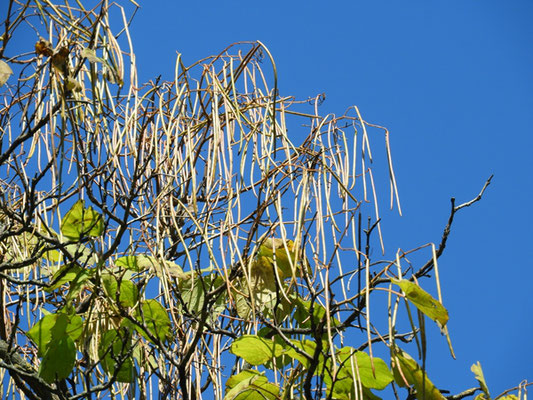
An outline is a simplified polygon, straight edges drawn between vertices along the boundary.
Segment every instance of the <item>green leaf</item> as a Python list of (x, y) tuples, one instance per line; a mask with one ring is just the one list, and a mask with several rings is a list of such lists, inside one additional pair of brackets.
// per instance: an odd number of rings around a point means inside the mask
[(103, 285), (104, 291), (107, 296), (113, 300), (117, 299), (116, 298), (117, 291), (118, 287), (118, 283), (116, 279), (113, 275), (109, 274), (104, 274), (101, 276), (101, 280)]
[(141, 272), (150, 267), (146, 265), (146, 267), (141, 264), (143, 257), (149, 257), (141, 255), (137, 256), (133, 255), (124, 256), (116, 259), (114, 263), (116, 266), (123, 267), (127, 269), (132, 270), (136, 272)]
[[(340, 379), (337, 379), (333, 388), (332, 399), (339, 400), (352, 400), (356, 399), (365, 400), (381, 400), (381, 398), (377, 396), (369, 389), (363, 386), (361, 386), (362, 391), (356, 396), (355, 388), (354, 383), (351, 377), (344, 377)], [(329, 386), (327, 393), (329, 397), (331, 390)]]
[(54, 325), (51, 329), (51, 341), (55, 341), (64, 338), (67, 334), (66, 332), (69, 321), (69, 316), (63, 313), (58, 313), (60, 314), (55, 314), (57, 315), (56, 320)]
[(120, 283), (120, 289), (119, 287), (120, 293), (119, 298), (120, 302), (123, 307), (133, 307), (137, 303), (138, 299), (138, 290), (136, 285), (132, 281), (126, 280), (122, 280)]
[(58, 316), (58, 314), (51, 314), (45, 316), (38, 321), (26, 334), (34, 341), (37, 346), (38, 350), (38, 355), (40, 356), (44, 355), (47, 346), (51, 340), (52, 336), (51, 331), (55, 324)]
[[(373, 389), (382, 390), (391, 383), (394, 379), (393, 375), (387, 365), (382, 359), (375, 357), (371, 360), (370, 356), (364, 352), (357, 352), (355, 355), (357, 362), (357, 366), (361, 380), (361, 382), (366, 388)], [(372, 362), (374, 367), (374, 371), (372, 368)]]
[(479, 361), (471, 366), (471, 370), (474, 374), (476, 379), (479, 383), (482, 390), (486, 396), (486, 399), (491, 399), (490, 395), (488, 387), (487, 387), (480, 362)]
[(445, 326), (449, 318), (446, 308), (438, 301), (416, 284), (407, 280), (394, 280), (393, 278), (392, 282), (400, 287), (408, 300), (412, 303), (423, 313), (431, 319), (439, 323), (441, 327)]
[(82, 237), (86, 236), (93, 237), (98, 237), (103, 233), (104, 225), (102, 216), (91, 207), (85, 209), (83, 200), (78, 200), (66, 214), (61, 223), (60, 229), (62, 234), (70, 240), (78, 240)]
[(347, 373), (346, 368), (342, 368), (337, 371), (337, 375), (334, 383), (331, 376), (327, 371), (324, 375), (324, 382), (326, 385), (328, 396), (331, 394), (332, 399), (345, 400), (351, 400), (355, 398), (355, 392), (354, 381), (351, 375)]
[(66, 336), (69, 336), (72, 340), (76, 340), (81, 335), (82, 331), (83, 320), (80, 316), (76, 315), (69, 316), (63, 313), (45, 315), (26, 334), (36, 343), (38, 350), (38, 355), (43, 356), (46, 352), (52, 340), (56, 341), (62, 339)]
[(284, 350), (283, 347), (270, 340), (254, 335), (244, 335), (232, 342), (230, 352), (235, 355), (242, 358), (251, 365), (258, 365), (263, 364), (282, 354)]
[(159, 364), (156, 358), (157, 354), (155, 356), (153, 352), (146, 352), (139, 346), (135, 346), (133, 350), (133, 356), (137, 362), (137, 364), (141, 366), (146, 370), (150, 369), (155, 370), (159, 369)]
[[(160, 303), (153, 299), (142, 302), (142, 311), (144, 318), (138, 313), (137, 316), (138, 321), (145, 324), (151, 334), (163, 342), (168, 338), (170, 334), (171, 322), (165, 309)], [(147, 335), (141, 331), (139, 332), (148, 339)]]
[[(302, 339), (298, 340), (292, 340), (292, 344), (303, 352), (308, 355), (312, 358), (315, 352), (316, 348), (316, 342), (306, 339)], [(299, 352), (292, 348), (287, 350), (287, 354), (294, 359), (298, 360), (303, 366), (306, 370), (309, 366), (310, 360), (303, 354)], [(319, 364), (319, 368), (316, 370), (322, 370), (323, 357), (320, 355)]]
[(74, 280), (70, 282), (69, 287), (69, 291), (67, 297), (68, 300), (75, 298), (84, 288), (88, 286), (89, 279), (93, 276), (97, 269), (92, 269), (90, 270), (86, 269), (82, 269), (78, 275), (76, 276)]
[(181, 297), (186, 307), (187, 311), (194, 314), (198, 314), (202, 309), (204, 305), (205, 293), (204, 286), (206, 286), (209, 291), (211, 278), (210, 277), (196, 276), (196, 279), (187, 279), (179, 281), (179, 286)]
[(381, 400), (381, 398), (377, 396), (369, 389), (363, 386), (363, 400)]
[[(313, 309), (312, 313), (314, 323), (316, 324), (325, 319), (326, 309), (322, 305), (317, 302), (313, 302), (304, 300), (299, 297), (294, 297), (293, 302), (295, 303), (296, 309), (294, 313), (294, 319), (299, 323), (302, 328), (309, 328), (312, 326), (311, 321), (311, 306)], [(333, 326), (340, 325), (340, 321), (334, 317), (331, 317), (331, 322)]]
[(52, 278), (51, 282), (56, 282), (48, 288), (44, 288), (46, 292), (51, 292), (64, 284), (69, 282), (75, 279), (80, 272), (82, 268), (77, 265), (73, 264), (68, 264), (63, 266), (56, 272)]
[(83, 331), (83, 319), (78, 315), (74, 314), (69, 317), (69, 322), (66, 328), (66, 332), (69, 337), (75, 341), (76, 340), (80, 337)]
[[(185, 279), (180, 279), (178, 282), (179, 291), (186, 310), (195, 315), (199, 315), (204, 306), (206, 293), (220, 286), (225, 286), (224, 279), (215, 273), (211, 273), (206, 275), (200, 275), (196, 273), (188, 272), (184, 274)], [(208, 318), (210, 323), (214, 323), (220, 314), (226, 307), (227, 296), (225, 291), (217, 297), (215, 302), (210, 308)]]
[(429, 379), (426, 374), (414, 359), (397, 347), (392, 351), (392, 368), (395, 380), (397, 384), (403, 387), (414, 385), (416, 391), (415, 395), (418, 400), (444, 400), (443, 396), (440, 392)]
[(52, 383), (56, 379), (60, 380), (68, 377), (72, 371), (76, 360), (76, 350), (74, 342), (70, 336), (66, 335), (61, 338), (52, 342), (48, 348), (44, 356), (39, 369), (39, 376), (48, 383)]
[(66, 264), (61, 267), (54, 275), (51, 280), (51, 282), (56, 282), (48, 288), (45, 288), (45, 291), (50, 293), (61, 286), (66, 283), (70, 283), (70, 287), (69, 296), (71, 297), (77, 294), (84, 287), (84, 283), (92, 276), (93, 272), (79, 266), (75, 264)]
[(231, 386), (226, 385), (226, 395), (224, 396), (224, 400), (274, 400), (279, 398), (279, 387), (267, 381), (269, 380), (264, 376), (255, 371), (245, 370), (229, 379), (231, 382)]
[[(104, 333), (101, 338), (98, 351), (101, 364), (105, 372), (109, 375), (117, 374), (117, 381), (122, 382), (132, 382), (134, 378), (134, 366), (130, 351), (132, 346), (131, 343), (131, 335), (124, 329), (118, 330), (112, 329)], [(120, 365), (120, 369), (116, 372), (117, 365)]]
[[(324, 375), (324, 382), (328, 390), (328, 397), (331, 393), (332, 399), (346, 400), (350, 400), (358, 398), (364, 400), (380, 400), (380, 398), (372, 393), (370, 388), (374, 388), (380, 390), (384, 389), (393, 379), (392, 374), (384, 362), (384, 361), (376, 357), (373, 358), (375, 375), (372, 371), (372, 367), (370, 363), (370, 356), (363, 352), (358, 352), (354, 349), (350, 347), (344, 347), (337, 352), (338, 360), (340, 363), (334, 382), (330, 373), (326, 372)], [(326, 371), (331, 371), (331, 359), (326, 360)], [(359, 377), (361, 381), (361, 386), (356, 382)], [(356, 389), (358, 392), (360, 387), (363, 390), (356, 395)]]
[[(358, 351), (351, 347), (345, 347), (340, 349), (338, 354), (340, 360), (343, 364), (342, 368), (347, 370), (350, 375), (356, 380), (359, 375), (362, 385), (370, 389), (382, 390), (394, 380), (394, 377), (387, 365), (382, 359), (375, 357), (371, 358), (366, 352)], [(355, 359), (350, 360), (351, 356)]]
[(271, 370), (280, 369), (295, 361), (295, 358), (288, 353), (293, 349), (285, 342), (285, 340), (277, 334), (270, 338), (272, 331), (269, 327), (264, 327), (257, 332), (258, 336), (265, 338), (268, 336), (268, 339), (273, 339), (276, 345), (282, 348), (282, 354), (269, 361), (264, 364), (265, 368)]
[(115, 300), (118, 292), (120, 303), (122, 307), (133, 307), (137, 303), (138, 299), (138, 290), (136, 285), (132, 281), (125, 279), (121, 280), (120, 284), (120, 288), (118, 289), (119, 286), (117, 280), (113, 275), (109, 274), (103, 274), (102, 277), (102, 282), (107, 296), (113, 300)]
[(225, 387), (226, 385), (226, 391), (227, 391), (233, 388), (238, 384), (243, 381), (252, 377), (258, 376), (262, 376), (261, 372), (254, 370), (246, 369), (235, 375), (230, 376), (226, 382)]

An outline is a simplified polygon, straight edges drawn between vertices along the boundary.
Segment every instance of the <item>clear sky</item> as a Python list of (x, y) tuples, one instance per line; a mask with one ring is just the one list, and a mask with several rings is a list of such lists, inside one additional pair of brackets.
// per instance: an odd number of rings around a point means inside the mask
[(384, 228), (385, 242), (391, 252), (400, 247), (406, 250), (431, 241), (438, 243), (447, 220), (452, 196), (460, 203), (475, 197), (489, 176), (495, 176), (482, 201), (458, 214), (446, 251), (439, 261), (445, 305), (450, 313), (449, 327), (457, 356), (455, 361), (449, 357), (445, 340), (435, 333), (429, 340), (428, 376), (439, 386), (456, 392), (477, 385), (469, 368), (476, 361), (481, 361), (491, 393), (495, 395), (525, 379), (533, 380), (533, 299), (532, 224), (533, 118), (533, 2), (529, 0), (458, 0), (360, 1), (273, 0), (266, 2), (234, 0), (172, 1), (145, 1), (134, 22), (133, 35), (141, 81), (161, 75), (172, 80), (177, 51), (181, 53), (186, 64), (216, 53), (235, 41), (260, 40), (269, 48), (276, 60), (280, 93), (304, 99), (324, 92), (327, 96), (320, 112), (342, 114), (350, 105), (357, 105), (367, 121), (386, 126), (391, 132), (391, 143), (404, 215), (401, 219), (394, 213), (385, 213)]

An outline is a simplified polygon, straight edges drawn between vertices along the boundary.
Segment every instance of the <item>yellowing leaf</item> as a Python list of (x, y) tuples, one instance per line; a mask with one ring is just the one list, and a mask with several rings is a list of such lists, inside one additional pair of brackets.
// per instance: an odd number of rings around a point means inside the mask
[(109, 82), (113, 84), (117, 84), (122, 87), (124, 83), (122, 78), (121, 77), (119, 72), (112, 66), (108, 64), (110, 63), (106, 63), (107, 65), (106, 71), (104, 75), (105, 79)]
[(70, 77), (67, 77), (66, 82), (66, 89), (69, 91), (81, 92), (82, 91), (82, 87), (80, 83), (74, 78)]
[(47, 40), (43, 38), (39, 38), (41, 39), (35, 44), (35, 51), (37, 55), (41, 56), (45, 56), (49, 57), (53, 55), (53, 49), (51, 43)]
[(4, 85), (7, 81), (13, 72), (9, 65), (5, 62), (1, 60), (0, 61), (0, 87)]
[(17, 263), (25, 261), (27, 258), (32, 257), (32, 254), (36, 249), (39, 245), (39, 241), (37, 237), (30, 232), (24, 232), (20, 234), (12, 237), (12, 241), (7, 247), (7, 249), (2, 251), (3, 261), (5, 263)]
[(74, 243), (63, 246), (63, 252), (67, 253), (71, 257), (64, 261), (73, 260), (80, 265), (84, 266), (93, 265), (96, 261), (95, 257), (92, 250), (83, 244), (81, 243)]
[[(264, 257), (272, 263), (276, 264), (281, 273), (281, 279), (295, 276), (294, 270), (296, 267), (296, 255), (294, 251), (294, 243), (292, 240), (288, 240), (285, 247), (283, 239), (268, 238), (260, 247), (258, 253), (258, 258)], [(291, 260), (292, 262), (292, 268), (291, 265)]]
[(81, 56), (87, 58), (87, 59), (90, 63), (103, 62), (104, 62), (104, 60), (96, 56), (96, 53), (94, 49), (84, 48), (81, 52)]
[[(178, 285), (182, 303), (179, 307), (189, 313), (195, 315), (200, 315), (205, 305), (206, 294), (216, 287), (226, 286), (223, 278), (217, 274), (213, 272), (201, 275), (201, 271), (197, 273), (188, 272), (183, 274), (184, 278), (178, 281)], [(214, 304), (210, 305), (208, 319), (209, 323), (215, 323), (221, 312), (226, 308), (227, 302), (226, 292), (222, 292), (217, 298)]]
[(141, 254), (139, 255), (130, 255), (118, 258), (114, 263), (117, 266), (122, 267), (137, 272), (142, 272), (150, 269), (156, 276), (161, 277), (166, 276), (166, 274), (179, 279), (185, 279), (186, 277), (181, 267), (171, 261), (161, 260), (156, 257)]
[(240, 292), (235, 295), (237, 311), (239, 316), (245, 319), (249, 317), (252, 312), (252, 305), (261, 312), (271, 310), (277, 302), (277, 284), (273, 264), (265, 257), (259, 257), (252, 263), (249, 275), (249, 280), (242, 278), (238, 287)]
[(252, 282), (252, 291), (258, 296), (262, 295), (267, 297), (261, 300), (262, 303), (275, 298), (276, 288), (276, 278), (273, 266), (265, 257), (261, 257), (254, 261), (251, 267), (250, 278)]
[(416, 391), (415, 395), (418, 400), (446, 400), (440, 392), (429, 379), (427, 375), (414, 359), (397, 347), (392, 351), (392, 368), (395, 380), (398, 385), (404, 387), (413, 385)]
[(393, 278), (392, 282), (400, 287), (409, 301), (413, 304), (423, 313), (431, 319), (437, 322), (442, 326), (446, 324), (449, 318), (446, 308), (429, 294), (416, 284), (407, 280), (394, 280)]
[(57, 53), (52, 56), (52, 63), (53, 67), (59, 71), (61, 73), (66, 76), (68, 76), (68, 59), (70, 52), (68, 48), (66, 47), (61, 47)]
[(61, 254), (59, 251), (55, 250), (49, 250), (44, 253), (43, 256), (44, 259), (50, 262), (55, 263), (59, 262), (61, 259)]
[(490, 399), (490, 394), (485, 380), (480, 362), (479, 361), (471, 366), (471, 370), (474, 374), (476, 379), (479, 383), (482, 390), (488, 399)]

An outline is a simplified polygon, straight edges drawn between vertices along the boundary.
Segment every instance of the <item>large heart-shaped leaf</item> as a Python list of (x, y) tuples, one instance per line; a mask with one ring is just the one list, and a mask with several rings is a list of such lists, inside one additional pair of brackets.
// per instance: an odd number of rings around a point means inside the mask
[(79, 240), (82, 236), (97, 237), (103, 233), (104, 227), (102, 216), (91, 207), (85, 209), (83, 200), (78, 200), (66, 214), (62, 221), (60, 230), (64, 236), (71, 240)]
[(253, 365), (261, 365), (281, 355), (284, 351), (283, 347), (273, 341), (254, 335), (243, 335), (232, 343), (230, 352), (242, 358), (250, 364)]

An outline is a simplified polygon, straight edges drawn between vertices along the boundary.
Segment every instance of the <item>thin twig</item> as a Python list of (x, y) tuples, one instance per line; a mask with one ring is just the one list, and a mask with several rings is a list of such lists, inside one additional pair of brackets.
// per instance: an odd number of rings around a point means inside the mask
[(451, 198), (451, 210), (448, 222), (445, 228), (438, 248), (436, 251), (436, 257), (431, 257), (417, 272), (413, 274), (416, 279), (427, 274), (433, 267), (435, 258), (437, 259), (441, 256), (444, 251), (449, 235), (451, 231), (451, 227), (453, 223), (455, 215), (459, 210), (463, 208), (468, 207), (482, 199), (482, 197), (486, 189), (490, 185), (493, 175), (491, 175), (487, 180), (479, 194), (473, 199), (458, 206), (455, 206), (455, 198)]

